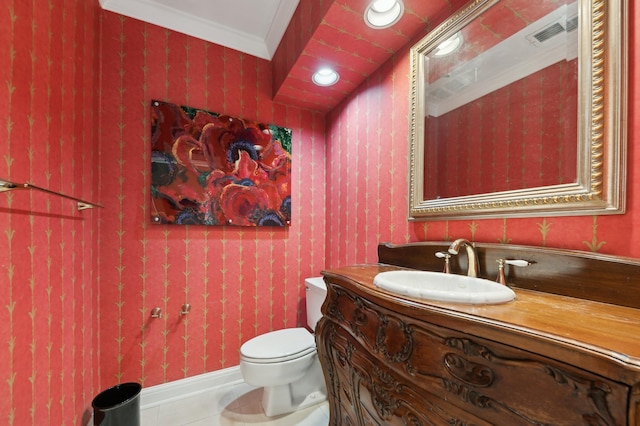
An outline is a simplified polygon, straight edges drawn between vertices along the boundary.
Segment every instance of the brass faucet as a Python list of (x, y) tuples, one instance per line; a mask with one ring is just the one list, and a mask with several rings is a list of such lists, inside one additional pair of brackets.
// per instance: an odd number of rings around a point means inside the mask
[(472, 243), (464, 238), (461, 238), (454, 241), (449, 247), (448, 252), (456, 256), (459, 252), (459, 249), (463, 246), (465, 247), (468, 259), (468, 268), (467, 275), (471, 277), (478, 277), (479, 268), (478, 267), (477, 255), (474, 248)]

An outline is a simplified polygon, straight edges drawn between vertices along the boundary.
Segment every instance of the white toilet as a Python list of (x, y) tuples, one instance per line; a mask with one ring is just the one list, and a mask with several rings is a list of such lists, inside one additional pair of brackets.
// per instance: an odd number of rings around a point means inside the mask
[[(269, 332), (255, 337), (244, 343), (240, 350), (240, 369), (245, 382), (254, 386), (264, 387), (262, 403), (266, 416), (274, 416), (302, 409), (326, 400), (326, 387), (316, 348), (314, 335), (305, 328), (290, 328)], [(305, 279), (306, 294), (307, 324), (314, 331), (317, 322), (321, 317), (321, 307), (326, 295), (326, 286), (321, 276)]]

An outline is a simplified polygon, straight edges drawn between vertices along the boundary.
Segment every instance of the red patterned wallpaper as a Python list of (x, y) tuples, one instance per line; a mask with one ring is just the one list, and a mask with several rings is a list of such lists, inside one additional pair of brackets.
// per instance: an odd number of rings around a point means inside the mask
[(299, 4), (275, 53), (272, 62), (272, 73), (273, 89), (276, 93), (287, 78), (289, 73), (302, 53), (307, 48), (307, 44), (312, 37), (314, 32), (325, 16), (328, 10), (333, 4), (335, 0), (299, 0)]
[[(0, 114), (3, 118), (0, 128), (0, 178), (27, 181), (104, 204), (105, 209), (78, 213), (68, 200), (24, 191), (0, 194), (0, 388), (0, 423), (9, 425), (80, 424), (95, 393), (119, 381), (136, 380), (148, 386), (238, 364), (238, 346), (251, 336), (272, 329), (304, 322), (303, 279), (329, 266), (375, 261), (379, 241), (448, 240), (460, 236), (487, 242), (506, 242), (599, 251), (640, 258), (640, 236), (635, 225), (640, 219), (637, 203), (640, 125), (636, 119), (640, 97), (637, 41), (640, 12), (631, 1), (630, 91), (628, 213), (624, 216), (407, 222), (408, 46), (386, 62), (327, 116), (272, 101), (270, 63), (231, 50), (98, 10), (97, 1), (50, 0), (49, 7), (36, 7), (35, 2), (8, 0), (0, 10)], [(293, 128), (293, 222), (289, 229), (252, 229), (158, 226), (149, 224), (149, 100), (154, 98), (276, 123)], [(150, 319), (150, 310), (158, 305), (164, 312), (162, 319)], [(193, 306), (188, 317), (177, 314), (185, 301)]]
[[(0, 194), (0, 209), (3, 247), (0, 253), (0, 294), (4, 303), (0, 313), (0, 383), (4, 396), (0, 404), (0, 424), (78, 424), (89, 413), (91, 400), (98, 391), (122, 381), (138, 381), (147, 386), (237, 365), (239, 345), (256, 334), (305, 322), (303, 278), (315, 275), (324, 267), (325, 197), (324, 114), (272, 102), (269, 62), (100, 10), (96, 2), (53, 0), (51, 10), (13, 1), (8, 8), (0, 8), (0, 44), (2, 92), (0, 112), (5, 119), (2, 125), (0, 178), (31, 182), (103, 204), (105, 209), (78, 213), (70, 201), (41, 194), (22, 192)], [(280, 124), (293, 129), (292, 226), (284, 229), (150, 225), (149, 218), (149, 101), (153, 98)], [(150, 310), (157, 306), (164, 310), (162, 319), (150, 319)], [(178, 315), (183, 302), (193, 305), (188, 317)]]
[(637, 65), (640, 59), (639, 43), (640, 13), (635, 2), (630, 2), (629, 91), (627, 213), (623, 215), (513, 219), (488, 219), (476, 220), (407, 222), (408, 212), (408, 96), (410, 85), (408, 46), (401, 50), (327, 115), (327, 268), (376, 260), (376, 242), (401, 243), (420, 240), (447, 241), (462, 237), (477, 241), (545, 246), (598, 252), (640, 258), (640, 209), (636, 201), (640, 193), (640, 176), (637, 172), (640, 161), (640, 123), (637, 119), (640, 102), (640, 70)]
[[(77, 212), (75, 202), (39, 192), (16, 191), (0, 193), (0, 393), (0, 425), (80, 425), (99, 382), (97, 285), (98, 220), (104, 212), (89, 210)], [(32, 2), (6, 0), (0, 9), (0, 115), (2, 122), (0, 129), (0, 177), (20, 183), (27, 182), (90, 201), (99, 201), (96, 166), (99, 149), (94, 111), (97, 107), (99, 80), (96, 70), (99, 8), (97, 2), (52, 0), (39, 8)]]
[[(102, 142), (98, 167), (102, 202), (108, 207), (101, 213), (100, 242), (100, 297), (101, 385), (106, 386), (122, 381), (138, 381), (147, 386), (238, 365), (240, 345), (249, 338), (267, 331), (304, 323), (304, 278), (318, 275), (324, 266), (325, 198), (325, 150), (323, 114), (275, 103), (271, 99), (271, 75), (269, 62), (225, 48), (110, 13), (102, 13), (101, 29), (102, 72), (102, 92), (99, 127)], [(150, 175), (149, 104), (150, 98), (275, 124), (292, 129), (292, 218), (290, 228), (262, 228), (155, 225), (150, 223)], [(161, 319), (150, 319), (150, 310), (159, 306), (164, 313)], [(188, 316), (179, 316), (182, 303), (189, 303), (192, 307)]]

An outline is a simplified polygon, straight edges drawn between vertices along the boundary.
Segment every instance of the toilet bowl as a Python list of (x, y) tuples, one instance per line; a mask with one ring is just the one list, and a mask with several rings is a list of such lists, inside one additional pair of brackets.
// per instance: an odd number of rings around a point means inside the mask
[[(305, 328), (299, 327), (273, 331), (254, 337), (242, 345), (240, 351), (240, 371), (246, 383), (264, 388), (262, 402), (266, 416), (275, 416), (295, 411), (326, 401), (326, 388), (323, 374), (316, 349), (314, 336)], [(307, 320), (308, 326), (313, 329), (321, 316), (320, 307), (326, 295), (326, 288), (322, 277), (305, 279), (306, 292)]]

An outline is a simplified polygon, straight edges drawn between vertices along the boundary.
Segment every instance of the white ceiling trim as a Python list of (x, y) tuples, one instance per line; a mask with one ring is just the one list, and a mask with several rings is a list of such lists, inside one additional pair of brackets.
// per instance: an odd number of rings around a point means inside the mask
[(269, 57), (265, 59), (271, 59), (275, 53), (295, 11), (300, 0), (281, 0), (278, 5), (276, 13), (273, 21), (265, 38), (265, 43)]
[(170, 7), (152, 0), (99, 0), (102, 8), (119, 14), (153, 24), (236, 50), (267, 60), (271, 60), (300, 0), (280, 0), (276, 12), (265, 38), (260, 37), (240, 29), (224, 25), (178, 9)]

